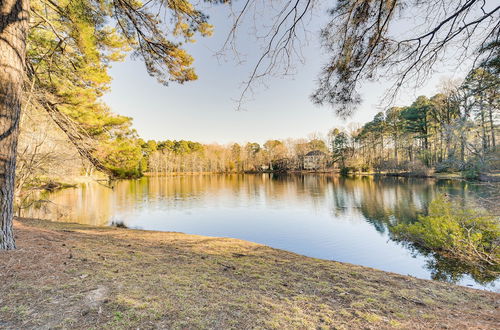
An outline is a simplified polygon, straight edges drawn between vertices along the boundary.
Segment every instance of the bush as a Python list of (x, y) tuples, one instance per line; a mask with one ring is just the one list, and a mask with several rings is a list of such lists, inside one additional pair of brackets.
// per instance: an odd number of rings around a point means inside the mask
[(349, 168), (351, 167), (342, 167), (340, 170), (340, 175), (345, 176), (347, 176), (349, 173), (351, 169)]
[(441, 173), (451, 173), (460, 171), (460, 170), (463, 166), (460, 161), (459, 161), (454, 158), (450, 158), (436, 164), (435, 168), (436, 172)]
[(397, 239), (411, 242), (415, 245), (435, 252), (441, 255), (474, 263), (482, 263), (499, 267), (500, 263), (500, 227), (498, 217), (492, 216), (481, 210), (461, 207), (459, 203), (450, 201), (445, 197), (441, 196), (430, 204), (428, 215), (419, 217), (417, 222), (410, 224), (399, 224), (392, 229)]
[(373, 171), (372, 167), (369, 165), (364, 165), (361, 167), (361, 171), (366, 173), (371, 172)]
[(118, 179), (133, 179), (142, 177), (142, 173), (141, 173), (140, 169), (134, 169), (114, 168), (110, 168), (113, 178)]
[(419, 160), (415, 160), (415, 161), (408, 162), (403, 165), (402, 168), (407, 171), (409, 175), (419, 177), (426, 177), (431, 175), (432, 174), (432, 170), (424, 164), (423, 163), (423, 162)]
[(462, 177), (468, 180), (478, 180), (481, 173), (481, 171), (478, 165), (474, 163), (470, 162), (468, 162), (464, 167), (462, 173)]
[(467, 169), (462, 172), (462, 177), (467, 180), (478, 180), (481, 172), (476, 169)]
[(400, 169), (400, 167), (397, 161), (392, 159), (390, 160), (385, 160), (380, 162), (377, 166), (377, 170), (382, 171), (392, 172), (401, 170)]

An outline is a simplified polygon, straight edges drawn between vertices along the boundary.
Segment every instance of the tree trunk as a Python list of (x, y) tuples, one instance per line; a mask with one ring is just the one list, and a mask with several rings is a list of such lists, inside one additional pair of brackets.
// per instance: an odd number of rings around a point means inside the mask
[(495, 107), (490, 106), (489, 109), (489, 119), (490, 123), (491, 137), (493, 150), (495, 150), (496, 145), (495, 136), (495, 127), (493, 117), (493, 108)]
[(487, 152), (488, 146), (487, 135), (486, 130), (485, 115), (483, 107), (483, 96), (482, 93), (479, 101), (480, 103), (480, 110), (479, 108), (480, 114), (481, 125), (482, 131), (482, 140), (483, 154)]
[(393, 135), (394, 143), (394, 158), (397, 166), (399, 164), (398, 155), (398, 138), (397, 134), (395, 134)]
[(16, 154), (21, 107), (22, 89), (25, 71), (25, 60), (26, 38), (28, 27), (28, 12), (29, 0), (1, 0), (0, 5), (0, 249), (15, 249), (15, 243), (12, 229), (13, 213), (14, 183), (15, 176)]

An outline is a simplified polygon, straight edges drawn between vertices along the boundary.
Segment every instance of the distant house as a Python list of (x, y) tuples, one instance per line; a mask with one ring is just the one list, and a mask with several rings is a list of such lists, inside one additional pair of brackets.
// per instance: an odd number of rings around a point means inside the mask
[(269, 165), (260, 165), (259, 168), (260, 171), (265, 171), (269, 170), (270, 166), (269, 168)]
[(316, 170), (320, 169), (324, 167), (326, 163), (326, 154), (323, 152), (319, 150), (315, 150), (308, 153), (304, 156), (304, 161), (303, 168), (306, 170)]

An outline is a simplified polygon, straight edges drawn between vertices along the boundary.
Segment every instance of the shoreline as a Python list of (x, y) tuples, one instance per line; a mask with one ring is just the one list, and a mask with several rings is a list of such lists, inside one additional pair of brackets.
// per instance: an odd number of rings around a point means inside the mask
[(312, 258), (250, 242), (227, 238), (218, 238), (167, 232), (157, 232), (107, 227), (96, 227), (31, 219), (19, 219), (15, 222), (18, 250), (0, 254), (0, 288), (8, 300), (0, 300), (0, 327), (12, 328), (41, 326), (87, 328), (95, 326), (106, 327), (135, 328), (139, 326), (178, 328), (192, 327), (201, 328), (309, 328), (314, 327), (333, 328), (419, 328), (436, 326), (493, 328), (500, 320), (498, 313), (500, 294), (386, 272), (350, 264)]
[[(370, 176), (393, 177), (415, 178), (445, 180), (452, 180), (474, 182), (500, 182), (500, 175), (496, 175), (492, 173), (486, 174), (481, 174), (477, 180), (471, 180), (463, 177), (460, 172), (446, 173), (437, 173), (425, 175), (415, 174), (408, 172), (353, 172), (344, 177)], [(318, 171), (304, 170), (291, 170), (289, 171), (256, 171), (234, 172), (178, 172), (156, 173), (148, 172), (144, 173), (143, 177), (168, 176), (197, 175), (232, 175), (255, 174), (278, 174), (276, 175), (285, 174), (329, 174), (341, 176), (338, 170), (322, 170)]]
[[(406, 172), (353, 172), (344, 177), (361, 177), (365, 176), (382, 177), (397, 177), (412, 178), (446, 180), (474, 182), (488, 182), (493, 183), (500, 182), (500, 174), (481, 174), (477, 180), (469, 180), (461, 176), (460, 172), (452, 173), (437, 173), (426, 175), (418, 175)], [(175, 172), (159, 173), (145, 172), (142, 177), (164, 177), (187, 176), (212, 175), (240, 175), (249, 174), (253, 175), (260, 174), (273, 174), (277, 175), (296, 174), (316, 174), (342, 176), (338, 170), (311, 171), (309, 170), (294, 170), (290, 171), (257, 171), (235, 172)], [(71, 188), (78, 188), (82, 185), (91, 183), (102, 182), (106, 185), (110, 180), (100, 176), (96, 177), (82, 176), (67, 179), (57, 178), (51, 179), (34, 188), (37, 190), (51, 192)], [(136, 180), (140, 178), (126, 178), (112, 179), (111, 182), (115, 181), (130, 180)]]

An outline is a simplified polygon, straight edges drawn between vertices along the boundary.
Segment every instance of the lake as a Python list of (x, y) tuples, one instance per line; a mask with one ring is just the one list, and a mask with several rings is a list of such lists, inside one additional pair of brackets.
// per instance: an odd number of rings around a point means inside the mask
[(172, 231), (211, 236), (238, 238), (259, 243), (312, 257), (351, 263), (420, 278), (442, 280), (466, 286), (499, 292), (500, 279), (484, 278), (460, 265), (415, 250), (391, 239), (390, 226), (396, 223), (414, 221), (419, 214), (425, 213), (429, 202), (442, 192), (472, 202), (479, 198), (487, 197), (491, 189), (489, 185), (446, 180), (366, 176), (362, 177), (346, 178), (328, 174), (246, 174), (157, 176), (115, 182), (113, 190), (98, 183), (85, 184), (78, 188), (70, 188), (47, 194), (44, 198), (51, 201), (38, 204), (23, 212), (23, 216), (45, 218), (58, 221), (68, 221), (94, 225), (124, 225), (130, 228), (163, 231)]

